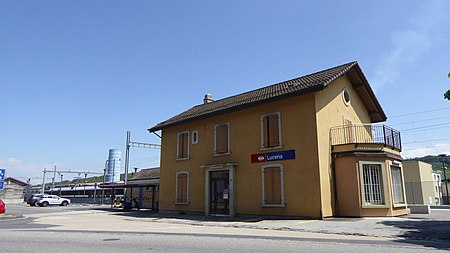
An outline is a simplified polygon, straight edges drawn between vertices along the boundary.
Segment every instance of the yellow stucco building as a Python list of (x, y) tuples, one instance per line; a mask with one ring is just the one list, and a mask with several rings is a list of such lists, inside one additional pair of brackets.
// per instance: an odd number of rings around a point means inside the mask
[(385, 121), (386, 117), (367, 81), (357, 63), (353, 62), (234, 96), (214, 101), (211, 95), (205, 95), (204, 102), (149, 129), (150, 133), (161, 130), (162, 138), (159, 211), (173, 212), (201, 213), (207, 215), (260, 215), (299, 216), (319, 218), (334, 216), (393, 216), (407, 213), (400, 152), (401, 148), (400, 133), (386, 126), (371, 124)]

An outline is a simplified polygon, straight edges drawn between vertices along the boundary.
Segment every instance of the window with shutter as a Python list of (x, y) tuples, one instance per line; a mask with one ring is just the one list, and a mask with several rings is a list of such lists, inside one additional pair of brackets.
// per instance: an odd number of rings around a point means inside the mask
[(278, 207), (284, 207), (284, 193), (283, 174), (283, 170), (281, 165), (267, 165), (262, 168), (263, 186), (263, 206), (271, 207), (269, 206)]
[(230, 149), (229, 140), (230, 140), (229, 135), (229, 123), (225, 123), (225, 124), (216, 125), (215, 128), (215, 147), (214, 154), (226, 154), (230, 153)]
[(262, 116), (261, 132), (262, 130), (262, 146), (263, 148), (267, 148), (278, 147), (282, 145), (281, 140), (281, 127), (280, 114), (279, 112), (271, 114), (265, 115)]
[(177, 143), (178, 141), (177, 148), (177, 159), (188, 159), (189, 157), (189, 131), (185, 132), (178, 133), (178, 138)]
[(178, 172), (176, 176), (176, 203), (179, 204), (188, 204), (188, 179), (189, 177), (188, 172)]

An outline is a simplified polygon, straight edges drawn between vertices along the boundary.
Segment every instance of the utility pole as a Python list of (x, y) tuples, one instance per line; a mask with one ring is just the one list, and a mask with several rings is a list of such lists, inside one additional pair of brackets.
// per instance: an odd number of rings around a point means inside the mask
[(54, 172), (52, 180), (52, 182), (51, 195), (53, 195), (54, 183), (55, 183), (56, 171), (56, 164), (54, 167), (54, 171), (52, 172)]
[(129, 161), (129, 157), (130, 139), (130, 135), (131, 135), (130, 131), (127, 131), (126, 148), (125, 164), (125, 168), (124, 183), (126, 187), (128, 180), (128, 173)]
[(105, 164), (105, 168), (103, 170), (103, 178), (102, 193), (101, 203), (102, 205), (104, 204), (104, 200), (105, 190), (104, 191), (105, 184), (105, 180), (107, 168), (109, 160), (106, 160)]
[(161, 147), (161, 145), (157, 144), (153, 144), (137, 142), (132, 142), (130, 139), (130, 135), (131, 135), (130, 131), (127, 131), (126, 147), (125, 162), (125, 168), (124, 183), (125, 187), (124, 189), (124, 193), (125, 199), (127, 196), (127, 188), (128, 180), (129, 160), (129, 151), (130, 147), (148, 148), (153, 149), (160, 149)]
[(61, 181), (60, 182), (60, 190), (59, 195), (61, 198), (62, 190), (62, 186), (63, 178), (63, 174), (60, 174)]
[(446, 176), (446, 172), (445, 161), (446, 154), (439, 154), (438, 156), (442, 158), (442, 167), (444, 175), (444, 180), (440, 180), (443, 181), (444, 181), (446, 188), (446, 201), (443, 203), (449, 205), (449, 198), (448, 185), (448, 181)]
[(85, 198), (86, 192), (86, 182), (87, 174), (83, 174), (85, 175), (84, 180), (84, 188), (83, 195)]
[(42, 194), (46, 193), (45, 192), (45, 176), (47, 171), (45, 170), (47, 169), (44, 169), (43, 174), (42, 190)]
[(126, 146), (125, 164), (125, 168), (124, 183), (124, 198), (126, 202), (127, 196), (127, 191), (128, 175), (129, 157), (130, 139), (130, 135), (131, 135), (130, 131), (127, 131)]

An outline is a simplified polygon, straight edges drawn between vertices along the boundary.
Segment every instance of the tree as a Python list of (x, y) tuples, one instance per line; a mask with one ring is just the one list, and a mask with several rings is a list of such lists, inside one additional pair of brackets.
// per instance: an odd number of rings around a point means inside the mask
[[(450, 100), (450, 90), (447, 90), (444, 94), (444, 98), (448, 100)], [(448, 74), (448, 78), (450, 78), (450, 71)]]

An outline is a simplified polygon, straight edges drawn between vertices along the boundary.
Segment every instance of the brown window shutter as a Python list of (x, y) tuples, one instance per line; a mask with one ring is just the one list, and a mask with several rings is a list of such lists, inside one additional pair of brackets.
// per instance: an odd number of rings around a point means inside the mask
[(187, 202), (187, 174), (182, 174), (183, 189), (182, 194), (182, 202)]
[(182, 157), (180, 158), (188, 158), (188, 143), (189, 145), (188, 135), (187, 133), (183, 133), (182, 136)]
[(263, 130), (263, 147), (269, 147), (269, 118), (268, 116), (264, 116), (263, 119), (263, 126), (261, 130), (262, 132)]
[(220, 125), (216, 127), (216, 153), (219, 154), (224, 153), (228, 153), (228, 125), (224, 124), (225, 125)]
[(177, 187), (177, 202), (187, 202), (187, 174), (183, 173), (182, 174), (178, 174), (177, 179), (178, 184)]
[(281, 172), (280, 168), (272, 168), (272, 179), (273, 191), (272, 196), (273, 204), (280, 204), (282, 203), (281, 198)]
[(183, 185), (182, 182), (182, 174), (178, 174), (177, 177), (177, 196), (176, 198), (177, 202), (181, 202), (182, 198), (182, 188), (183, 190), (182, 185)]
[(180, 134), (178, 136), (178, 155), (177, 153), (178, 157), (176, 158), (182, 158), (183, 156), (183, 136), (184, 135)]
[(268, 116), (268, 118), (269, 124), (268, 122), (269, 130), (268, 128), (269, 136), (269, 147), (273, 147), (278, 146), (280, 145), (279, 140), (279, 129), (278, 118), (278, 114), (275, 114)]
[(274, 167), (270, 168), (265, 168), (264, 171), (264, 188), (265, 200), (265, 204), (282, 204), (281, 191), (281, 169), (277, 167)]
[(264, 190), (265, 204), (272, 204), (273, 198), (272, 191), (273, 193), (272, 176), (272, 168), (265, 168), (264, 171)]

